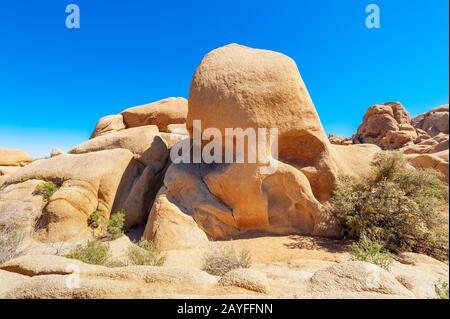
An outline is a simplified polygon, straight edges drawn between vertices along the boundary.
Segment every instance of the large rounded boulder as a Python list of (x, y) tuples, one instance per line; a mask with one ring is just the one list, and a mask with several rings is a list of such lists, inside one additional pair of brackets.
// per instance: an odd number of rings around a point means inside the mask
[[(336, 178), (340, 175), (360, 176), (367, 171), (373, 155), (380, 150), (377, 146), (355, 145), (332, 145), (328, 140), (307, 89), (293, 60), (280, 53), (232, 44), (214, 50), (205, 56), (193, 76), (189, 94), (189, 106), (186, 125), (192, 142), (204, 152), (214, 142), (221, 141), (220, 148), (226, 152), (232, 151), (235, 158), (238, 154), (238, 142), (243, 142), (245, 151), (243, 161), (211, 163), (202, 158), (200, 162), (171, 164), (166, 173), (163, 187), (154, 203), (166, 201), (171, 208), (172, 215), (182, 213), (190, 216), (211, 239), (234, 237), (250, 232), (259, 232), (277, 234), (301, 233), (328, 236), (340, 236), (340, 226), (335, 217), (327, 213), (325, 202), (330, 198)], [(159, 240), (158, 233), (171, 233), (173, 224), (164, 222), (167, 215), (162, 209), (154, 205), (148, 220), (144, 238)], [(249, 134), (235, 134), (237, 130), (246, 131), (253, 128), (257, 136), (258, 157), (256, 163), (251, 161), (249, 155), (254, 148), (249, 147)], [(278, 143), (269, 142), (268, 133), (272, 128), (278, 131)], [(265, 157), (270, 159), (271, 167), (259, 158), (260, 146), (265, 147)], [(266, 129), (266, 140), (259, 140), (259, 129)], [(186, 246), (185, 239), (178, 244), (172, 241), (171, 248)], [(268, 146), (275, 147), (278, 153), (270, 153)], [(189, 155), (195, 155), (196, 147), (192, 147)], [(226, 147), (230, 140), (234, 143), (233, 148)], [(197, 140), (198, 136), (202, 139), (201, 143)], [(230, 137), (230, 129), (234, 131)]]

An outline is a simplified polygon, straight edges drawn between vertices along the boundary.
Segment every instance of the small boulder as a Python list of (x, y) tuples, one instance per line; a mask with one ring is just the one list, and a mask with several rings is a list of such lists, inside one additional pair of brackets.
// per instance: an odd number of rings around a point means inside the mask
[(52, 149), (50, 156), (53, 157), (58, 156), (64, 154), (64, 151), (58, 148), (53, 148), (55, 149)]
[(270, 288), (268, 280), (265, 274), (259, 271), (251, 269), (242, 269), (233, 270), (227, 273), (219, 280), (218, 284), (222, 286), (233, 286), (238, 287), (252, 291), (260, 293), (266, 294), (270, 292)]
[(157, 196), (150, 213), (143, 237), (144, 239), (151, 240), (156, 244), (158, 248), (164, 250), (198, 248), (205, 247), (208, 243), (208, 239), (206, 235), (198, 226), (192, 217), (184, 213), (168, 199), (169, 195), (164, 187), (163, 187)]
[(119, 115), (112, 115), (106, 116), (102, 118), (98, 121), (94, 130), (90, 137), (91, 139), (108, 133), (120, 131), (126, 129), (126, 125), (124, 124), (122, 114), (117, 114)]

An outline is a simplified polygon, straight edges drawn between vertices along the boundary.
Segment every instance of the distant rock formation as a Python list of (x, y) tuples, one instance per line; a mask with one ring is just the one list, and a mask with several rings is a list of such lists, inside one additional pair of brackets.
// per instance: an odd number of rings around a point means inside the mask
[(340, 145), (363, 144), (375, 144), (385, 150), (397, 150), (407, 155), (407, 157), (411, 165), (422, 168), (433, 168), (443, 175), (442, 179), (446, 182), (449, 182), (448, 162), (449, 154), (449, 106), (445, 105), (434, 108), (427, 112), (411, 119), (407, 110), (398, 102), (387, 102), (369, 107), (357, 131), (352, 138), (330, 135), (328, 140), (333, 144)]
[(366, 113), (361, 124), (353, 137), (353, 141), (355, 144), (364, 143), (369, 143), (378, 145), (383, 149), (396, 149), (401, 147), (410, 142), (414, 141), (418, 136), (414, 128), (411, 124), (411, 120), (408, 111), (398, 102), (386, 102), (388, 103), (378, 104), (370, 107)]

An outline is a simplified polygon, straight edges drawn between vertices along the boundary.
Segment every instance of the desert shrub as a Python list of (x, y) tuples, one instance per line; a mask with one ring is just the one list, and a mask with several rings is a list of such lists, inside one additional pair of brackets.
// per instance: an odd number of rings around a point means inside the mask
[(116, 258), (110, 258), (112, 259), (108, 259), (104, 265), (105, 266), (111, 268), (113, 268), (124, 267), (128, 265), (126, 262)]
[(85, 263), (99, 265), (105, 265), (109, 261), (111, 257), (110, 250), (108, 245), (97, 240), (89, 240), (85, 246), (81, 246), (76, 248), (64, 257), (80, 260)]
[(363, 237), (357, 242), (352, 245), (352, 255), (358, 260), (364, 261), (368, 262), (373, 263), (383, 268), (388, 269), (393, 261), (392, 255), (385, 249), (383, 245), (376, 241), (371, 240), (365, 237)]
[(137, 244), (129, 247), (128, 254), (129, 259), (131, 264), (138, 265), (161, 266), (165, 263), (166, 257), (155, 245), (152, 241), (140, 240)]
[(441, 281), (435, 285), (435, 290), (436, 294), (439, 299), (449, 299), (449, 286), (447, 282)]
[(203, 262), (203, 270), (213, 275), (222, 276), (228, 272), (234, 269), (243, 268), (250, 268), (252, 262), (251, 257), (251, 253), (246, 249), (241, 250), (238, 254), (234, 248), (218, 248), (212, 250), (205, 255)]
[(448, 189), (439, 178), (439, 174), (435, 171), (423, 169), (409, 169), (403, 156), (397, 153), (382, 153), (377, 155), (372, 164), (373, 170), (372, 174), (362, 182), (349, 177), (344, 177), (337, 180), (331, 201), (333, 212), (341, 221), (347, 236), (358, 239), (365, 237), (372, 241), (376, 241), (392, 252), (410, 251), (427, 254), (441, 260), (448, 260), (448, 222), (444, 220), (443, 212), (448, 203)]
[(115, 239), (118, 238), (123, 235), (123, 231), (125, 222), (125, 217), (126, 213), (124, 209), (119, 211), (112, 214), (111, 215), (108, 221), (107, 230), (110, 235)]
[(41, 184), (37, 185), (35, 189), (34, 194), (43, 196), (45, 200), (47, 200), (48, 201), (51, 197), (59, 188), (59, 186), (55, 184), (55, 183), (51, 181), (48, 181)]
[(93, 212), (89, 217), (87, 223), (89, 227), (93, 229), (97, 229), (99, 226), (100, 228), (101, 218), (98, 212)]
[(20, 256), (23, 251), (25, 242), (29, 231), (32, 231), (27, 227), (30, 217), (29, 212), (25, 211), (8, 210), (0, 214), (0, 264)]
[(0, 264), (10, 260), (20, 255), (21, 251), (20, 247), (24, 238), (24, 234), (19, 228), (15, 227), (0, 227)]

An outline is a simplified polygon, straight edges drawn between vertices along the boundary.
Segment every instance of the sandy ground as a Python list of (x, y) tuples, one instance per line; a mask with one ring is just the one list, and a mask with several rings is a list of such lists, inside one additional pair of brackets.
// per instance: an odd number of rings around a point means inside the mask
[[(282, 265), (297, 268), (309, 268), (308, 264), (314, 264), (315, 261), (328, 263), (339, 262), (350, 259), (349, 251), (351, 243), (347, 241), (305, 236), (293, 235), (291, 236), (268, 236), (236, 239), (227, 241), (218, 241), (210, 242), (209, 247), (195, 249), (175, 250), (166, 251), (167, 260), (164, 266), (178, 266), (182, 265), (201, 269), (204, 257), (208, 252), (216, 250), (232, 248), (238, 252), (244, 249), (248, 250), (251, 255), (253, 265)], [(125, 258), (128, 247), (135, 238), (140, 230), (136, 230), (110, 243), (110, 245), (113, 257), (121, 259)]]

